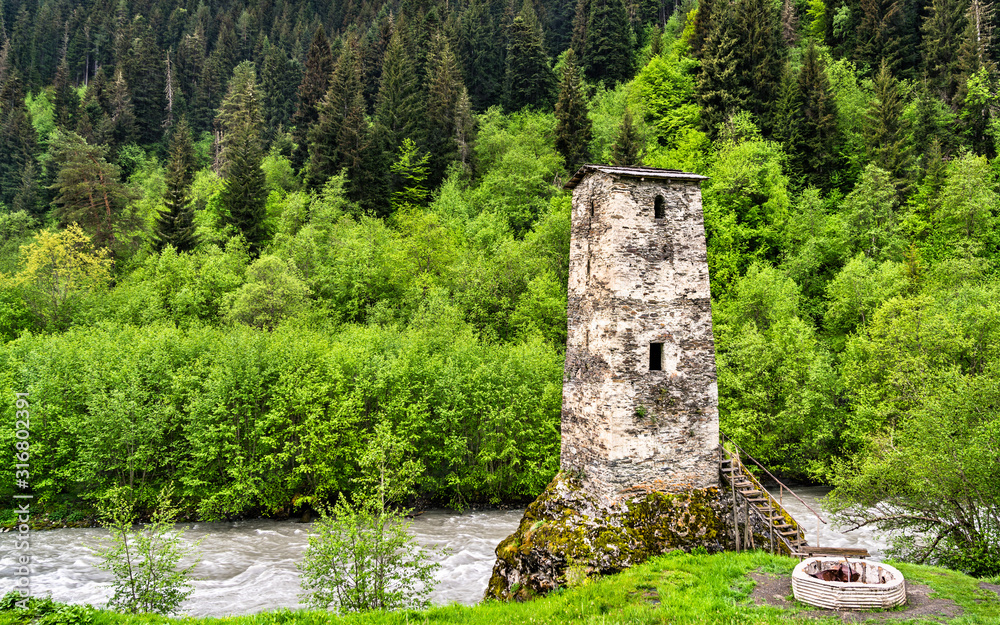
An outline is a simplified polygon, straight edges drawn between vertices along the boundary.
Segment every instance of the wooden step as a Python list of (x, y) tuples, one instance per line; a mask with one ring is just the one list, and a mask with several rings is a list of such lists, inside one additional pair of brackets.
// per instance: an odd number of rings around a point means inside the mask
[(797, 536), (801, 533), (797, 530), (792, 530), (790, 531), (779, 531), (778, 533), (779, 535), (788, 537), (793, 536)]
[(760, 495), (764, 494), (760, 491), (755, 489), (749, 489), (745, 490), (739, 490), (740, 494), (745, 495), (743, 496)]

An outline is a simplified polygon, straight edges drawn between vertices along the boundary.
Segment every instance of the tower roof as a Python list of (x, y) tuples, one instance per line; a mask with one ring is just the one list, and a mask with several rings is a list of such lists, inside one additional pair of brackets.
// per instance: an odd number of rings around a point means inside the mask
[(637, 178), (649, 178), (671, 180), (682, 180), (699, 181), (709, 179), (705, 176), (682, 171), (645, 167), (620, 167), (607, 165), (587, 164), (582, 166), (564, 186), (563, 189), (574, 189), (588, 173), (597, 171), (618, 176)]

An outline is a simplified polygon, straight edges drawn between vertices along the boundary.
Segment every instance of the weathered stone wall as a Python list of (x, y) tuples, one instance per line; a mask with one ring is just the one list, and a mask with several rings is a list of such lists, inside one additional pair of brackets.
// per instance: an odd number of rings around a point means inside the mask
[[(700, 189), (696, 181), (630, 178), (596, 171), (586, 175), (575, 189), (573, 198), (568, 309), (568, 337), (563, 392), (561, 469), (582, 474), (588, 490), (614, 501), (635, 489), (669, 492), (718, 487), (718, 411), (708, 272)], [(662, 343), (662, 371), (649, 371), (650, 343)], [(664, 218), (654, 218), (656, 196), (663, 197)]]

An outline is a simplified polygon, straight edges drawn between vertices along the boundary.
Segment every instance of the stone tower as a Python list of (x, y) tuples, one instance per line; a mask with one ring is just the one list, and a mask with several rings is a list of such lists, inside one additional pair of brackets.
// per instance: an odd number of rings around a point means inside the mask
[(718, 400), (709, 283), (700, 183), (706, 177), (678, 171), (647, 168), (584, 165), (565, 186), (573, 191), (568, 297), (568, 337), (563, 388), (561, 469), (582, 475), (586, 489), (614, 502), (642, 491), (676, 492), (718, 486)]

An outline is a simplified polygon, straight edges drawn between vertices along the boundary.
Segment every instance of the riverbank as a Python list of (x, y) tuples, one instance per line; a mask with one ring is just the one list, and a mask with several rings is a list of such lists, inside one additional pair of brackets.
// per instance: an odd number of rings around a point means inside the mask
[(902, 623), (918, 618), (966, 624), (1000, 623), (1000, 597), (982, 581), (942, 568), (897, 564), (911, 585), (932, 603), (921, 602), (919, 613), (909, 613), (907, 607), (883, 612), (852, 613), (845, 619), (833, 613), (817, 611), (783, 597), (766, 597), (760, 592), (770, 590), (764, 580), (788, 577), (796, 560), (757, 552), (693, 555), (675, 552), (611, 577), (589, 581), (578, 587), (560, 590), (544, 598), (525, 603), (438, 607), (422, 612), (374, 613), (337, 617), (326, 612), (281, 610), (237, 617), (169, 619), (155, 616), (136, 617), (105, 611), (40, 601), (32, 611), (0, 611), (0, 625), (26, 625), (37, 621), (52, 625), (135, 625), (169, 623), (192, 625), (382, 625), (410, 623), (460, 623), (492, 625), (507, 623), (749, 623), (774, 625), (799, 621), (838, 623), (871, 618), (881, 622)]

